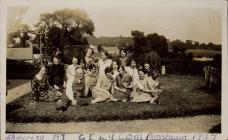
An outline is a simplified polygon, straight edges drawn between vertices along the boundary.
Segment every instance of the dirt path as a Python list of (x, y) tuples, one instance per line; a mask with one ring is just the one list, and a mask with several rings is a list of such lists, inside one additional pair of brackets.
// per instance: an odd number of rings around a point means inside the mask
[(169, 133), (176, 132), (209, 132), (210, 129), (214, 126), (220, 123), (221, 123), (221, 116), (217, 115), (202, 115), (200, 116), (189, 117), (181, 118), (155, 119), (144, 120), (124, 121), (116, 121), (94, 122), (82, 122), (74, 123), (76, 122), (60, 123), (25, 123), (27, 124), (19, 123), (7, 123), (6, 126), (6, 131), (9, 132), (85, 132), (122, 132), (171, 132)]
[(22, 79), (24, 80), (8, 80), (10, 81), (10, 85), (8, 86), (7, 87), (8, 95), (7, 93), (6, 100), (6, 104), (7, 104), (24, 95), (31, 91), (31, 85), (30, 80), (26, 80)]

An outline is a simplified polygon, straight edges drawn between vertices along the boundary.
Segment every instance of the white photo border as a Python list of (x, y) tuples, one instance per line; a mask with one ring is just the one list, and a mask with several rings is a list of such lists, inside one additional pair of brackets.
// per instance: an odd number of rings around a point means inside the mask
[[(15, 134), (10, 133), (8, 134), (5, 133), (6, 123), (6, 99), (5, 95), (6, 91), (6, 39), (7, 13), (7, 6), (20, 6), (33, 5), (35, 4), (40, 6), (55, 5), (60, 5), (65, 4), (63, 5), (69, 6), (74, 5), (74, 1), (81, 1), (79, 0), (72, 0), (66, 1), (62, 0), (52, 0), (48, 1), (42, 0), (38, 1), (28, 0), (2, 0), (0, 3), (0, 43), (1, 49), (0, 54), (1, 58), (0, 65), (1, 84), (0, 82), (1, 90), (0, 92), (1, 94), (1, 138), (6, 139), (10, 136), (14, 135), (15, 136), (20, 136), (21, 138), (25, 137), (29, 137), (44, 136), (44, 139), (53, 139), (53, 137), (59, 137), (60, 140), (63, 135), (61, 134), (41, 134), (37, 133), (31, 134), (32, 133), (24, 134), (26, 133), (20, 134), (21, 133)], [(221, 7), (222, 17), (222, 107), (221, 122), (222, 129), (221, 134), (216, 134), (216, 139), (222, 140), (228, 139), (228, 108), (227, 110), (228, 104), (228, 93), (227, 95), (228, 89), (228, 69), (227, 65), (228, 61), (227, 53), (228, 55), (227, 42), (227, 17), (228, 19), (227, 12), (227, 0), (217, 0), (219, 1), (211, 0), (173, 0), (172, 3), (167, 1), (171, 1), (171, 0), (151, 0), (151, 1), (164, 4), (166, 2), (171, 3), (166, 5), (169, 6), (173, 4), (177, 6), (181, 6), (184, 2), (193, 4), (204, 3), (209, 3), (214, 4)], [(103, 136), (106, 137), (106, 136), (110, 138), (111, 136), (115, 135), (115, 138), (123, 139), (128, 137), (137, 135), (141, 135), (142, 138), (146, 138), (147, 136), (152, 137), (151, 135), (172, 136), (186, 136), (187, 139), (195, 138), (199, 138), (199, 135), (202, 135), (200, 140), (204, 140), (203, 137), (207, 135), (212, 137), (208, 137), (213, 139), (215, 135), (206, 133), (122, 133), (124, 134), (119, 133), (115, 134), (109, 133), (92, 133), (95, 139)], [(66, 140), (75, 139), (80, 139), (80, 137), (84, 137), (85, 139), (89, 139), (91, 135), (90, 133), (79, 134), (78, 132), (74, 134), (65, 134), (64, 136)], [(111, 0), (100, 0), (101, 3), (111, 2)], [(95, 2), (91, 1), (91, 3), (96, 4)], [(144, 0), (140, 1), (137, 2), (141, 2)], [(89, 0), (84, 0), (87, 1)]]

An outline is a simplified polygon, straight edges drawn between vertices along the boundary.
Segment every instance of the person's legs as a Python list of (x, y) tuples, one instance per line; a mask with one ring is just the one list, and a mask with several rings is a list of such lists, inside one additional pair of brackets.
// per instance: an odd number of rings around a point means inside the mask
[(109, 96), (110, 101), (115, 101), (113, 102), (119, 101), (110, 94), (110, 98)]
[(93, 100), (91, 100), (91, 104), (94, 104), (99, 102), (103, 102), (107, 100), (109, 100), (104, 98), (99, 97), (97, 98), (96, 98)]
[(158, 95), (154, 95), (154, 97), (150, 100), (150, 104), (151, 102), (152, 104), (155, 103), (156, 100), (158, 100)]

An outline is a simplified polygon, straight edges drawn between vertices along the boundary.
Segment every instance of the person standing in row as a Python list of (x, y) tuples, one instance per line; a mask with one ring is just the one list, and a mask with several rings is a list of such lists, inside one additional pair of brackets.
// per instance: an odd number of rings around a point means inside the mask
[(92, 48), (88, 47), (85, 52), (86, 52), (85, 55), (84, 59), (86, 64), (85, 63), (86, 70), (88, 67), (88, 65), (93, 64), (95, 63), (94, 58), (93, 56), (94, 52)]
[(119, 58), (121, 63), (121, 67), (122, 66), (126, 67), (128, 63), (129, 59), (127, 56), (127, 54), (126, 50), (120, 49), (119, 54)]

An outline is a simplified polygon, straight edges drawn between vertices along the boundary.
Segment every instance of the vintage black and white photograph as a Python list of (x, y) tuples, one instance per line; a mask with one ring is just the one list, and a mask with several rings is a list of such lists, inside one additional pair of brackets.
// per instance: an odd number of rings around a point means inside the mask
[(71, 3), (54, 3), (45, 5), (45, 1), (41, 6), (38, 2), (22, 5), (7, 5), (6, 82), (5, 104), (6, 108), (6, 133), (54, 133), (71, 133), (82, 132), (105, 133), (112, 132), (119, 133), (126, 132), (139, 133), (144, 132), (165, 133), (221, 133), (222, 115), (222, 48), (222, 31), (223, 5), (218, 1), (193, 1), (189, 0), (177, 1), (123, 0), (81, 1), (77, 0)]

